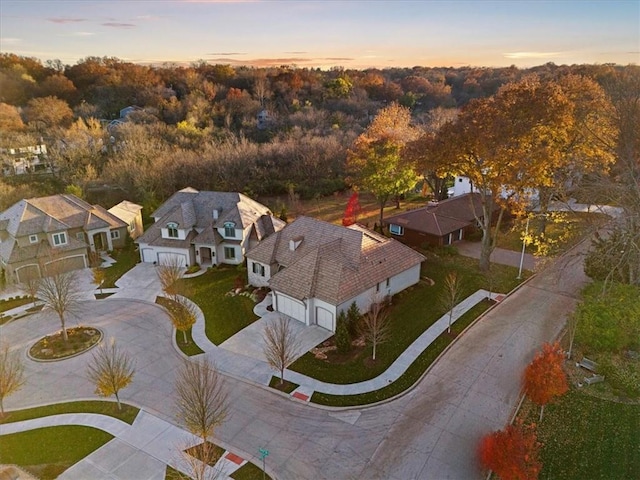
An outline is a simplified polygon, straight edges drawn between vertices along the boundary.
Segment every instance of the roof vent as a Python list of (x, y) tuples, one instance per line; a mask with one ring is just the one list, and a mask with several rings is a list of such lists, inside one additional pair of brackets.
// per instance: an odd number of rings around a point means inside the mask
[(219, 213), (220, 213), (218, 209), (213, 209), (213, 219), (216, 220), (219, 218)]
[(290, 251), (295, 251), (299, 246), (302, 242), (304, 238), (304, 236), (299, 236), (292, 238), (289, 242), (289, 247)]

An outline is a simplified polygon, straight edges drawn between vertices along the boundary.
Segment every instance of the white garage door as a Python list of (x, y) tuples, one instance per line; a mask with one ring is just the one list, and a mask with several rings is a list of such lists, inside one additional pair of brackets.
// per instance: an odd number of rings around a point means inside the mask
[(320, 307), (316, 307), (316, 321), (319, 326), (324, 328), (330, 331), (335, 331), (334, 325), (333, 314), (329, 311), (325, 309)]
[(291, 298), (278, 295), (277, 298), (277, 310), (282, 313), (286, 315), (302, 322), (306, 324), (305, 317), (305, 308), (303, 304)]
[(158, 252), (157, 257), (158, 255), (158, 264), (161, 265), (165, 264), (166, 265), (174, 265), (177, 261), (177, 265), (181, 267), (187, 267), (187, 260), (186, 255), (182, 254), (174, 253), (162, 252)]
[(157, 261), (157, 256), (155, 250), (151, 249), (152, 248), (142, 249), (143, 262), (148, 263), (152, 263)]

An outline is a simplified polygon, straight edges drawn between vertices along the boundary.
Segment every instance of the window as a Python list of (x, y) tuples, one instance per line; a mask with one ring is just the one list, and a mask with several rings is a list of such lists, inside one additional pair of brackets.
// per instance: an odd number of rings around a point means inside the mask
[(235, 224), (230, 222), (224, 224), (225, 233), (224, 236), (230, 238), (234, 238), (235, 236)]
[(118, 230), (114, 230), (110, 232), (112, 240), (113, 239), (119, 239), (120, 237), (120, 232)]
[(237, 258), (235, 256), (235, 248), (231, 247), (224, 247), (224, 251), (225, 259), (229, 260)]
[(179, 237), (178, 232), (178, 225), (175, 223), (168, 223), (167, 225), (168, 237), (171, 238), (177, 238)]
[(37, 243), (38, 239), (38, 235), (36, 234), (32, 234), (34, 235), (30, 235), (29, 238), (30, 243)]
[(77, 232), (76, 235), (76, 239), (84, 242), (85, 237), (83, 232)]
[(67, 243), (66, 234), (63, 232), (59, 233), (56, 233), (52, 235), (54, 246), (58, 246), (63, 245)]
[(135, 220), (129, 224), (128, 229), (129, 232), (134, 232), (136, 228), (135, 224)]
[(387, 278), (386, 281), (386, 288), (389, 288), (390, 286), (390, 278)]
[(253, 263), (253, 273), (258, 274), (256, 275), (264, 276), (265, 274), (265, 270), (264, 266), (258, 263)]
[(396, 235), (403, 235), (404, 231), (403, 227), (398, 225), (392, 224), (390, 224), (389, 229), (390, 233)]

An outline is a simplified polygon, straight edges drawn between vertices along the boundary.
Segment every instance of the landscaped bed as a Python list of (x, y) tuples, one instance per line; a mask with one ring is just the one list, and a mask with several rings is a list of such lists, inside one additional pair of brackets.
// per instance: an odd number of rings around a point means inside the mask
[(46, 336), (38, 340), (29, 350), (29, 356), (33, 359), (40, 361), (54, 361), (61, 360), (78, 355), (90, 349), (99, 343), (103, 336), (102, 332), (98, 329), (93, 327), (80, 327), (67, 328), (68, 340), (65, 340), (62, 331)]

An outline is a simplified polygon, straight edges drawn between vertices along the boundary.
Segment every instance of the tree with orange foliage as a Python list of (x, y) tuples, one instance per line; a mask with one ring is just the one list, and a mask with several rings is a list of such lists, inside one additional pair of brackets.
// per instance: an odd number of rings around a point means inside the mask
[(357, 218), (361, 211), (361, 208), (359, 202), (358, 193), (356, 190), (351, 196), (346, 206), (342, 221), (343, 226), (348, 226), (357, 223)]
[(542, 420), (545, 405), (568, 391), (568, 387), (567, 376), (562, 367), (564, 359), (564, 353), (557, 341), (553, 344), (545, 343), (541, 351), (536, 354), (533, 360), (527, 367), (524, 374), (524, 387), (526, 395), (535, 403), (541, 406), (540, 421)]
[(542, 445), (537, 440), (535, 424), (524, 426), (520, 423), (509, 425), (503, 430), (493, 432), (484, 436), (481, 440), (478, 450), (478, 455), (482, 467), (491, 470), (502, 480), (533, 480), (537, 479), (542, 467), (539, 457), (539, 452)]

